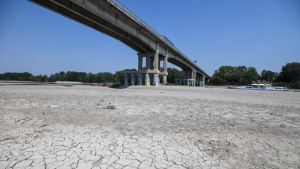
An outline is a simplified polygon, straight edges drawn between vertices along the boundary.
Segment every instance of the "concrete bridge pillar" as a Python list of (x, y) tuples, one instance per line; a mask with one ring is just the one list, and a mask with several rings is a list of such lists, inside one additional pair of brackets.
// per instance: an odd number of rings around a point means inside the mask
[(161, 83), (166, 84), (167, 84), (167, 75), (163, 75), (162, 78), (163, 76), (163, 82)]
[(139, 73), (137, 75), (137, 85), (142, 85), (143, 81), (142, 83), (142, 75), (143, 74)]
[(196, 71), (194, 70), (192, 70), (191, 75), (191, 79), (196, 79)]
[(153, 84), (154, 86), (158, 86), (159, 84), (159, 77), (158, 73), (154, 73), (156, 74), (153, 74)]
[(131, 85), (135, 85), (135, 74), (133, 72), (131, 75)]
[(129, 83), (127, 82), (129, 82), (128, 75), (129, 74), (124, 74), (124, 86), (127, 87), (128, 87)]
[(159, 64), (159, 50), (157, 49), (154, 55), (153, 64), (153, 68), (154, 70), (158, 70)]
[[(151, 55), (147, 54), (146, 57), (146, 69), (149, 70), (150, 70), (151, 64)], [(145, 73), (145, 81), (144, 82), (145, 86), (150, 86), (150, 77), (149, 73)]]
[(167, 61), (168, 53), (167, 56), (164, 57), (163, 64), (163, 73), (164, 71), (163, 80), (163, 84), (166, 84), (167, 82)]
[(153, 84), (154, 86), (158, 86), (159, 84), (159, 73), (158, 75), (159, 71), (159, 52), (158, 45), (157, 43), (157, 48), (155, 54), (154, 53), (153, 63), (153, 67), (154, 71), (157, 71), (157, 73), (154, 73), (153, 76)]
[(150, 68), (151, 62), (150, 64), (151, 60), (150, 55), (147, 55), (146, 58), (146, 69), (149, 70), (150, 70)]
[(150, 69), (153, 70), (154, 68), (154, 59), (153, 54), (150, 58)]
[(138, 70), (142, 70), (143, 64), (143, 55), (140, 53), (138, 53)]
[(165, 56), (163, 62), (163, 71), (166, 72), (167, 72), (167, 56)]
[(205, 75), (202, 75), (202, 80), (203, 84), (202, 86), (204, 89), (205, 85)]
[(150, 86), (150, 76), (147, 72), (145, 75), (145, 84), (146, 86)]
[[(144, 57), (142, 53), (138, 53), (138, 71), (141, 71), (143, 67), (143, 57)], [(143, 81), (142, 83), (142, 75), (143, 74), (139, 73), (137, 75), (137, 85), (142, 85)]]

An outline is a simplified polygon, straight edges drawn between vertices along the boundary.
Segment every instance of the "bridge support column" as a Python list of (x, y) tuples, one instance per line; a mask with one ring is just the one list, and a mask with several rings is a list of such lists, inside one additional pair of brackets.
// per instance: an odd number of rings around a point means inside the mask
[[(138, 70), (141, 71), (143, 67), (143, 54), (142, 53), (138, 53)], [(137, 85), (142, 85), (142, 75), (143, 74), (139, 73), (137, 75)]]
[(145, 75), (145, 86), (150, 86), (150, 76), (147, 72)]
[(157, 44), (156, 51), (154, 55), (153, 62), (153, 67), (154, 71), (157, 71), (157, 73), (154, 73), (153, 76), (153, 84), (154, 86), (158, 86), (159, 84), (160, 79), (159, 78), (159, 44)]
[(167, 84), (167, 75), (163, 75), (162, 78), (163, 76), (163, 82), (161, 83), (166, 84)]
[(167, 82), (167, 61), (168, 53), (167, 56), (164, 57), (163, 66), (163, 70), (165, 74), (163, 76), (163, 84), (166, 84)]
[(154, 75), (153, 73), (153, 84), (154, 86), (158, 86), (159, 84), (159, 74), (155, 73)]
[(143, 64), (143, 55), (140, 53), (138, 53), (138, 70), (142, 70)]
[(137, 81), (137, 85), (142, 85), (142, 74), (140, 72), (138, 75), (137, 73), (138, 78)]
[(154, 67), (154, 57), (152, 57), (154, 56), (150, 57), (150, 67), (149, 67), (152, 71), (154, 69), (153, 65)]
[(149, 70), (150, 68), (150, 60), (151, 62), (150, 58), (151, 59), (149, 55), (147, 55), (146, 58), (146, 69)]
[(124, 87), (128, 87), (129, 84), (128, 81), (129, 83), (128, 74), (124, 74)]
[(204, 88), (205, 86), (205, 75), (202, 75), (202, 83), (203, 83), (202, 87)]
[(192, 70), (191, 75), (191, 79), (196, 79), (196, 71), (194, 70)]
[(153, 68), (154, 70), (158, 70), (159, 64), (159, 50), (157, 49), (154, 56), (153, 63)]
[(135, 85), (135, 74), (133, 72), (131, 75), (131, 85)]

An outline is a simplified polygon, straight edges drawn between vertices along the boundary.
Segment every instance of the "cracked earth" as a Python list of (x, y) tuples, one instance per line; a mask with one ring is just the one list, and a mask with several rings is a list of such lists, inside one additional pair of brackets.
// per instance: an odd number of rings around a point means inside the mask
[(179, 168), (220, 169), (261, 168), (300, 169), (300, 93), (292, 92), (276, 92), (242, 91), (223, 89), (210, 89), (171, 87), (133, 87), (126, 89), (112, 89), (101, 87), (79, 86), (66, 87), (62, 86), (22, 86), (5, 85), (0, 87), (0, 168), (90, 168), (95, 169), (109, 168), (113, 169), (124, 168)]

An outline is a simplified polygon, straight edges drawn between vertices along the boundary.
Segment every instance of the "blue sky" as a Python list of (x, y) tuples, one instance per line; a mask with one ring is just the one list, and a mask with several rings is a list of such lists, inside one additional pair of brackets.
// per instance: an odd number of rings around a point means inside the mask
[[(159, 32), (167, 37), (183, 52), (193, 60), (197, 60), (197, 64), (208, 73), (212, 74), (220, 65), (235, 65), (255, 66), (259, 72), (264, 69), (280, 71), (281, 67), (288, 62), (300, 62), (300, 0), (187, 0), (119, 0), (128, 8)], [(49, 74), (59, 71), (65, 71), (69, 70), (91, 72), (100, 72), (104, 71), (113, 72), (127, 68), (137, 68), (137, 59), (136, 52), (120, 42), (99, 32), (25, 0), (0, 0), (0, 73), (7, 72), (21, 72), (26, 71), (36, 74)]]

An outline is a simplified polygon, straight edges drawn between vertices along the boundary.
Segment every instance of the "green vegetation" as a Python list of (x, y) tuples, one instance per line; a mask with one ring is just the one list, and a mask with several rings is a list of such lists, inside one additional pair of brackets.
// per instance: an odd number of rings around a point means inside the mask
[(33, 75), (32, 74), (27, 72), (21, 73), (13, 73), (7, 72), (9, 73), (0, 74), (0, 79), (3, 80), (10, 80), (25, 81), (32, 81), (33, 79), (32, 80)]
[[(292, 62), (294, 63), (289, 63), (282, 67), (282, 69), (280, 73), (269, 71), (271, 70), (263, 70), (260, 75), (259, 75), (254, 67), (236, 66), (222, 66), (217, 70), (215, 72), (209, 81), (209, 85), (240, 85), (249, 84), (256, 81), (260, 80), (280, 86), (286, 86), (290, 88), (295, 88), (300, 89), (300, 63)], [(123, 84), (123, 75), (122, 71), (118, 71), (114, 73), (104, 72), (94, 74), (92, 73), (70, 71), (66, 72), (60, 71), (62, 72), (55, 73), (49, 76), (45, 75), (39, 75), (35, 76), (30, 73), (26, 72), (22, 73), (8, 73), (0, 74), (0, 80), (6, 80), (29, 81), (44, 82), (67, 81), (77, 81), (87, 83), (112, 83)], [(175, 79), (181, 79), (185, 77), (185, 73), (174, 68), (168, 68), (168, 84), (175, 84)]]
[(217, 85), (226, 85), (231, 84), (229, 85), (245, 84), (252, 83), (250, 82), (258, 80), (259, 76), (255, 68), (251, 67), (239, 66), (235, 67), (231, 66), (222, 66), (217, 70), (216, 70), (214, 74), (211, 78), (210, 80), (210, 84)]
[(278, 74), (279, 73), (268, 70), (263, 70), (261, 73), (260, 80), (271, 82), (274, 82), (278, 76)]
[(75, 81), (89, 83), (100, 83), (115, 82), (114, 80), (114, 76), (112, 73), (106, 72), (94, 74), (93, 73), (77, 72), (73, 71), (69, 71), (67, 72), (61, 72), (50, 75), (50, 76), (48, 79), (49, 82), (62, 81)]
[[(97, 74), (83, 72), (67, 71), (68, 72), (60, 71), (62, 72), (55, 73), (49, 76), (45, 75), (39, 75), (35, 76), (30, 73), (26, 72), (22, 73), (8, 73), (0, 74), (0, 80), (6, 80), (27, 81), (46, 82), (67, 81), (72, 81), (88, 83), (116, 83), (123, 84), (124, 79), (124, 75), (122, 71), (118, 71), (113, 74), (114, 73), (105, 72), (95, 73)], [(183, 71), (180, 71), (174, 68), (168, 68), (168, 83), (175, 84), (175, 79), (180, 78), (184, 78), (185, 74)], [(134, 69), (125, 69), (128, 70), (136, 70)]]
[(263, 70), (260, 75), (257, 73), (256, 69), (252, 67), (239, 66), (233, 67), (235, 66), (222, 66), (217, 70), (215, 72), (209, 81), (209, 84), (214, 85), (240, 85), (249, 84), (258, 80), (263, 81), (270, 83), (271, 83), (275, 86), (285, 86), (291, 88), (300, 89), (300, 63), (294, 62), (293, 63), (289, 63), (282, 67), (282, 69), (280, 73), (275, 72), (268, 70)]
[(294, 62), (290, 63), (289, 63), (282, 67), (282, 69), (279, 75), (276, 80), (276, 82), (281, 82), (286, 83), (289, 88), (291, 88), (300, 89), (300, 63)]
[(167, 82), (170, 84), (175, 84), (175, 79), (183, 79), (185, 77), (185, 73), (182, 71), (180, 71), (174, 68), (168, 68), (168, 73)]
[(113, 83), (122, 82), (123, 78), (123, 76), (121, 72), (117, 72), (114, 74), (107, 72), (97, 73), (97, 74), (81, 72), (70, 71), (66, 72), (61, 71), (61, 72), (56, 73), (49, 76), (45, 75), (39, 75), (35, 76), (30, 73), (26, 72), (22, 73), (8, 73), (0, 74), (0, 80), (6, 80), (27, 81), (46, 82), (65, 81), (75, 81), (87, 83)]

